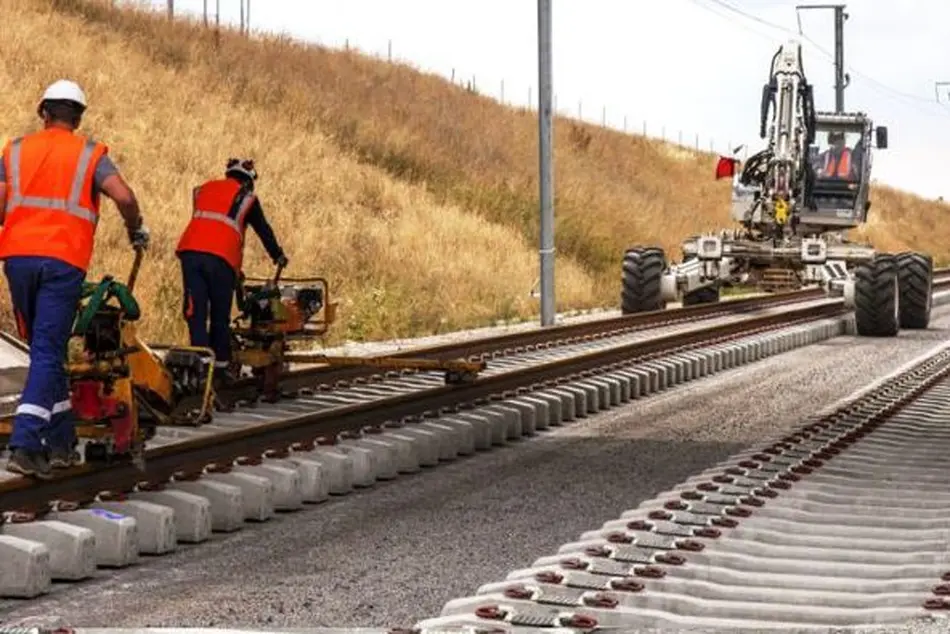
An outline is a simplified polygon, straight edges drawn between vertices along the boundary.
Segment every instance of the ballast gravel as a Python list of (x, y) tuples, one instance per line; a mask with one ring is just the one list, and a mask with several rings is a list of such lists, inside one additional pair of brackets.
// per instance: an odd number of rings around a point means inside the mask
[[(215, 535), (212, 541), (120, 571), (100, 571), (101, 580), (57, 586), (50, 595), (28, 602), (0, 601), (0, 623), (12, 624), (26, 617), (57, 617), (72, 626), (309, 628), (322, 627), (404, 627), (437, 614), (449, 599), (470, 594), (482, 583), (501, 578), (590, 529), (742, 449), (795, 426), (807, 414), (844, 397), (950, 337), (950, 308), (939, 308), (927, 332), (905, 331), (896, 340), (842, 337), (710, 377), (510, 445), (362, 491), (225, 536)], [(921, 633), (947, 631), (916, 622), (902, 629), (870, 630)]]

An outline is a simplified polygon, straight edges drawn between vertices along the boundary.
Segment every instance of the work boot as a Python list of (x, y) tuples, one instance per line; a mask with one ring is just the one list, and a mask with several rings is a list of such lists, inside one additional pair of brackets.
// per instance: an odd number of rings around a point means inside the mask
[(78, 452), (71, 448), (64, 449), (53, 449), (50, 454), (50, 458), (49, 463), (51, 468), (56, 469), (66, 469), (81, 463), (81, 457)]
[(6, 466), (6, 470), (10, 472), (26, 476), (31, 476), (43, 479), (50, 479), (52, 476), (51, 467), (43, 452), (39, 451), (30, 451), (18, 448), (12, 450), (11, 455)]
[(230, 372), (226, 369), (217, 369), (213, 380), (214, 400), (215, 410), (223, 412), (229, 412), (234, 410), (234, 403), (233, 399), (228, 393), (229, 389), (233, 386), (236, 380)]

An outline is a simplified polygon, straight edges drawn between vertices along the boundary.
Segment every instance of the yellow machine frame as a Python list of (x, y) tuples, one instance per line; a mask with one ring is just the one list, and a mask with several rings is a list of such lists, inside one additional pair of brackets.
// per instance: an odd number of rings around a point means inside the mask
[[(108, 459), (112, 456), (114, 430), (108, 420), (83, 418), (83, 405), (76, 402), (75, 389), (86, 389), (92, 407), (109, 404), (132, 424), (130, 451), (132, 461), (142, 465), (145, 442), (151, 435), (141, 424), (142, 409), (155, 420), (155, 425), (198, 424), (210, 421), (212, 416), (214, 357), (213, 350), (201, 347), (176, 347), (169, 350), (195, 353), (206, 360), (208, 369), (204, 379), (198, 411), (181, 414), (175, 411), (177, 396), (174, 375), (158, 355), (137, 336), (136, 322), (126, 319), (121, 306), (108, 306), (116, 311), (119, 322), (120, 348), (111, 354), (100, 354), (98, 360), (92, 361), (85, 349), (84, 335), (75, 335), (70, 338), (65, 366), (75, 410), (78, 405), (75, 428), (77, 438), (103, 444), (92, 451), (96, 459)], [(126, 285), (131, 295), (141, 263), (143, 251), (137, 248), (131, 274)], [(12, 432), (13, 416), (0, 419), (0, 435), (9, 436)], [(77, 388), (76, 383), (88, 381), (83, 388)], [(77, 314), (88, 304), (80, 303)], [(90, 450), (87, 445), (87, 461), (90, 457)]]

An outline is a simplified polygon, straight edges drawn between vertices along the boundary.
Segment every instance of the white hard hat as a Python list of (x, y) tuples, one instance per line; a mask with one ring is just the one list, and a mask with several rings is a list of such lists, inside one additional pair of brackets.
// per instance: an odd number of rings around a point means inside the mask
[(75, 102), (84, 108), (88, 107), (85, 94), (78, 84), (72, 81), (61, 79), (49, 85), (43, 95), (41, 101), (52, 100), (62, 100)]

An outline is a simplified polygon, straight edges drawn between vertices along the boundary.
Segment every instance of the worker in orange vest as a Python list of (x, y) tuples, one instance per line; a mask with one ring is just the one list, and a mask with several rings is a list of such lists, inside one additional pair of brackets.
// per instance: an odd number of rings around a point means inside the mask
[(9, 443), (12, 452), (6, 469), (20, 474), (48, 478), (52, 468), (68, 468), (79, 461), (67, 375), (63, 363), (86, 272), (92, 256), (102, 193), (113, 200), (122, 216), (132, 245), (146, 249), (149, 237), (135, 196), (108, 156), (108, 146), (75, 133), (88, 104), (81, 88), (72, 81), (60, 80), (48, 86), (36, 110), (44, 123), (44, 129), (9, 141), (3, 149), (0, 173), (0, 198), (5, 202), (0, 214), (0, 254), (11, 293), (14, 312), (20, 336), (30, 345), (30, 363)]
[(852, 153), (845, 143), (845, 136), (843, 132), (833, 131), (828, 133), (828, 139), (829, 147), (821, 157), (821, 169), (820, 173), (823, 178), (849, 180), (854, 178), (853, 171)]
[[(181, 263), (184, 289), (183, 310), (189, 329), (191, 345), (211, 348), (215, 355), (216, 389), (234, 381), (228, 370), (231, 360), (230, 319), (234, 294), (242, 268), (245, 230), (248, 225), (253, 228), (273, 262), (279, 266), (287, 266), (288, 260), (277, 241), (254, 191), (254, 185), (258, 175), (253, 160), (232, 158), (227, 161), (224, 178), (211, 180), (194, 189), (192, 217), (181, 237), (176, 251)], [(219, 399), (218, 408), (227, 409), (228, 405)]]

